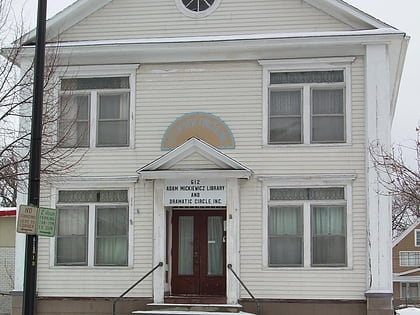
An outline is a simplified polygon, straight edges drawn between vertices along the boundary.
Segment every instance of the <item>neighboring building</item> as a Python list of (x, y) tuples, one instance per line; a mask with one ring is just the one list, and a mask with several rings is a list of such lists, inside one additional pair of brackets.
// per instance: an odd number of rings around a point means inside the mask
[(13, 289), (14, 282), (15, 260), (15, 246), (16, 224), (16, 208), (0, 208), (0, 315), (10, 315), (12, 308), (12, 300), (10, 293)]
[(393, 249), (392, 253), (393, 257), (393, 277), (394, 299), (394, 305), (420, 304), (420, 222), (415, 222), (393, 242)]
[[(119, 314), (145, 309), (148, 303), (183, 302), (193, 303), (242, 304), (246, 312), (255, 313), (255, 307), (227, 265), (231, 266), (260, 302), (264, 315), (347, 314), (392, 314), (391, 217), (389, 198), (377, 194), (377, 178), (370, 161), (367, 148), (374, 140), (389, 145), (391, 127), (408, 40), (404, 33), (339, 0), (169, 0), (149, 1), (127, 0), (80, 0), (48, 21), (47, 42), (53, 47), (59, 38), (60, 61), (63, 69), (59, 94), (69, 110), (63, 111), (58, 127), (66, 146), (79, 146), (75, 154), (83, 155), (83, 160), (70, 174), (55, 181), (43, 181), (41, 205), (59, 209), (58, 232), (56, 238), (39, 238), (37, 296), (38, 314), (105, 314), (111, 311), (111, 301), (160, 262), (164, 264), (118, 304)], [(27, 37), (20, 65), (29, 65), (34, 51), (35, 32)]]

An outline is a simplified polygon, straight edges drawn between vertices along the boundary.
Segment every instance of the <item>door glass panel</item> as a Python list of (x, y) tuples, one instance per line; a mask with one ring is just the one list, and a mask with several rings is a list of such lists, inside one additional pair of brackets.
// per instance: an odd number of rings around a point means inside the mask
[(179, 239), (178, 270), (178, 275), (193, 275), (193, 245), (194, 223), (194, 216), (179, 216)]
[(223, 227), (223, 218), (220, 216), (209, 216), (208, 219), (208, 259), (208, 269), (207, 271), (208, 275), (223, 275), (223, 257), (222, 253)]

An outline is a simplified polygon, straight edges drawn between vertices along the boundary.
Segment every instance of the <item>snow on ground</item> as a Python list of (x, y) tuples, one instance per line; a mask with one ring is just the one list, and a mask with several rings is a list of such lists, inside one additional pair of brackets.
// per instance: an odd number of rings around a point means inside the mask
[(395, 311), (399, 315), (420, 315), (420, 309), (412, 307), (411, 307)]

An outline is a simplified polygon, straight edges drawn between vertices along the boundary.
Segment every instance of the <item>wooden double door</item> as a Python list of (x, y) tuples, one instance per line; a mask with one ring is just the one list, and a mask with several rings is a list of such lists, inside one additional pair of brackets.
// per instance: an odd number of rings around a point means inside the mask
[(226, 292), (226, 234), (225, 230), (226, 210), (216, 210), (210, 209), (206, 210), (198, 209), (192, 210), (174, 210), (172, 217), (172, 271), (171, 290), (173, 295), (219, 296), (225, 296)]

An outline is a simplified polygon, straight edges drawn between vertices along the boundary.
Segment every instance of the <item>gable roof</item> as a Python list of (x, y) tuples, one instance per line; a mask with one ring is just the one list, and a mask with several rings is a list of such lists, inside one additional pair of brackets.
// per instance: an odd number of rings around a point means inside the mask
[[(377, 29), (389, 29), (391, 26), (358, 9), (342, 0), (303, 0), (308, 4), (332, 16), (341, 21), (358, 29), (366, 29), (367, 26)], [(64, 32), (84, 19), (93, 13), (111, 2), (112, 0), (78, 0), (60, 12), (47, 21), (46, 29), (47, 37), (47, 41), (59, 37), (59, 34)], [(29, 44), (34, 42), (36, 37), (36, 29), (34, 29), (26, 34), (23, 41), (24, 42)]]
[(420, 223), (420, 219), (417, 219), (415, 222), (402, 233), (393, 241), (393, 247), (394, 247), (398, 244), (414, 230)]
[[(193, 137), (188, 140), (181, 145), (158, 158), (137, 171), (141, 179), (147, 179), (170, 178), (183, 176), (187, 177), (193, 174), (203, 176), (210, 177), (243, 178), (247, 179), (251, 176), (252, 172), (251, 170), (242, 164), (228, 156), (211, 145), (197, 138)], [(197, 153), (215, 164), (219, 168), (215, 169), (185, 170), (186, 169), (179, 170), (169, 169), (182, 160), (195, 153)]]

